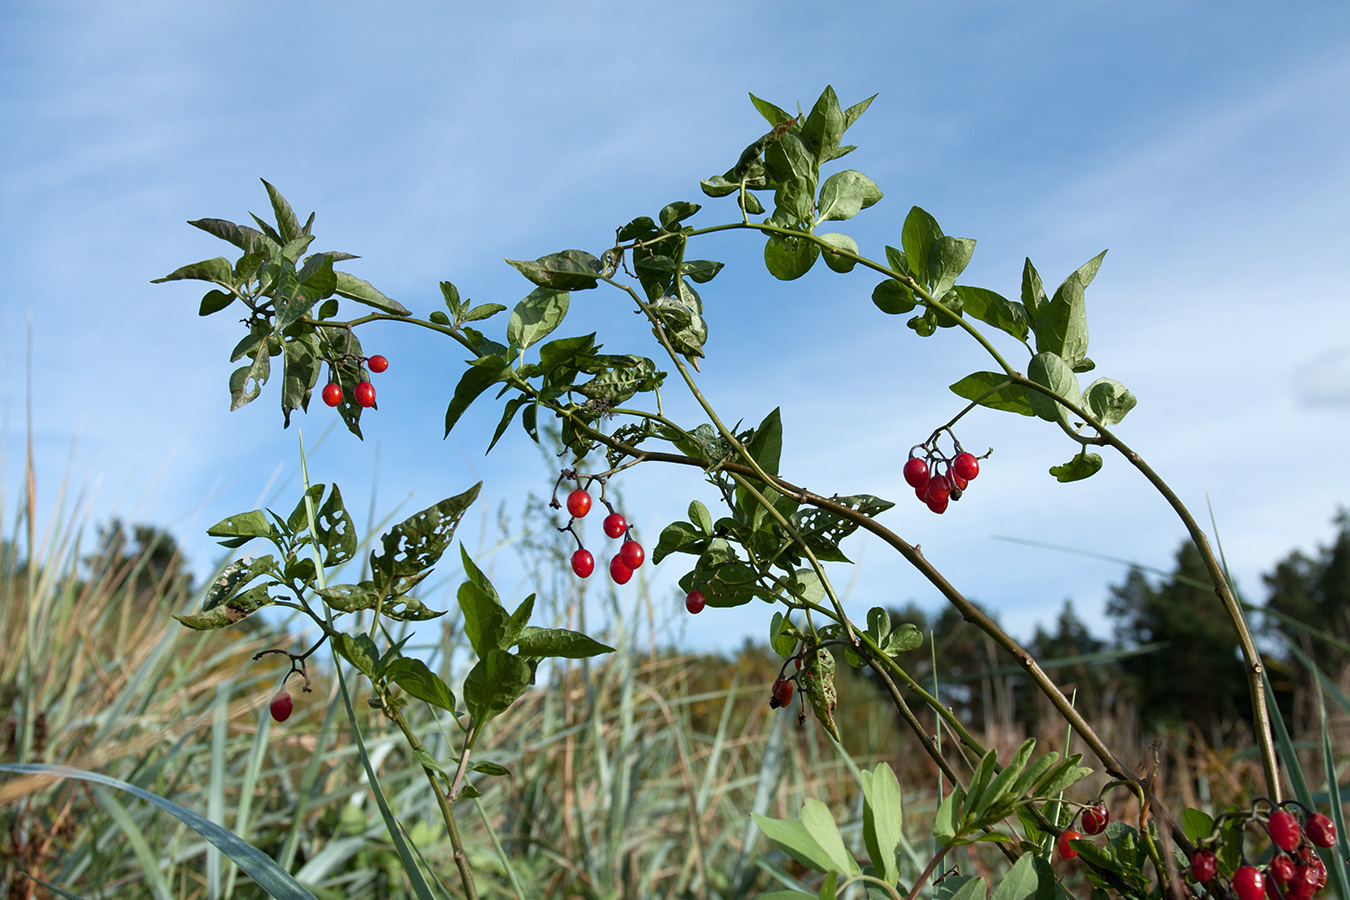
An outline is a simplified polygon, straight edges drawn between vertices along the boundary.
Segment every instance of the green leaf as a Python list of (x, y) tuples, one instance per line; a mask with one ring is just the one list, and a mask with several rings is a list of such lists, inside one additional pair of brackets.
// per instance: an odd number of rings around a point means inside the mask
[(972, 257), (976, 242), (974, 239), (939, 236), (933, 243), (929, 251), (928, 265), (929, 279), (933, 285), (932, 292), (935, 296), (941, 297), (954, 286), (956, 280), (966, 267)]
[(1088, 410), (1104, 425), (1112, 425), (1120, 422), (1137, 403), (1137, 398), (1119, 382), (1108, 378), (1100, 378), (1090, 384), (1084, 393), (1084, 397)]
[(459, 419), (472, 403), (491, 385), (505, 379), (510, 370), (509, 364), (503, 357), (496, 355), (487, 355), (473, 361), (471, 365), (461, 377), (455, 389), (453, 397), (447, 409), (445, 421), (445, 434), (447, 437)]
[(513, 311), (507, 329), (507, 336), (511, 346), (521, 349), (527, 348), (548, 335), (561, 323), (568, 310), (569, 293), (540, 286), (519, 302)]
[[(832, 817), (824, 804), (812, 797), (804, 801), (801, 820), (786, 820), (774, 819), (752, 811), (751, 816), (765, 836), (780, 849), (802, 864), (821, 872), (836, 871), (846, 875), (858, 872), (857, 864), (847, 852)], [(808, 805), (811, 809), (808, 825)]]
[(755, 107), (770, 124), (776, 126), (793, 118), (790, 114), (773, 104), (757, 97), (751, 92), (750, 97)]
[(761, 422), (750, 439), (745, 445), (747, 451), (767, 475), (778, 475), (783, 437), (780, 408), (775, 407)]
[(1085, 479), (1093, 475), (1103, 467), (1103, 458), (1098, 454), (1089, 452), (1085, 450), (1066, 463), (1051, 467), (1049, 471), (1061, 484)]
[(317, 382), (321, 369), (320, 347), (317, 333), (312, 330), (305, 330), (302, 334), (283, 342), (284, 360), (281, 399), (285, 427), (289, 425), (291, 411), (306, 406), (311, 393)]
[(861, 172), (850, 169), (834, 173), (826, 179), (821, 188), (817, 220), (846, 220), (882, 199), (883, 194), (873, 181)]
[(937, 900), (985, 900), (987, 888), (983, 878), (976, 876), (967, 876), (953, 875), (944, 879), (937, 887), (935, 896)]
[(680, 264), (680, 273), (686, 276), (696, 283), (706, 283), (718, 274), (725, 265), (720, 262), (709, 260), (688, 260)]
[(228, 601), (246, 584), (257, 576), (274, 569), (276, 560), (270, 554), (248, 560), (235, 560), (223, 568), (220, 573), (212, 582), (202, 602), (202, 611), (208, 611)]
[(933, 834), (939, 845), (951, 843), (956, 837), (960, 823), (958, 815), (965, 802), (965, 791), (958, 785), (953, 785), (952, 789), (943, 800), (936, 815), (933, 827)]
[(464, 617), (464, 631), (478, 657), (485, 657), (489, 649), (505, 649), (507, 645), (503, 639), (507, 632), (509, 617), (490, 581), (461, 546), (461, 558), (468, 580), (461, 585), (457, 593), (458, 602)]
[(1043, 352), (1053, 352), (1061, 356), (1072, 366), (1084, 358), (1088, 345), (1088, 333), (1085, 305), (1085, 289), (1093, 279), (1106, 252), (1106, 250), (1081, 267), (1062, 283), (1035, 323), (1037, 350)]
[(481, 481), (463, 493), (445, 499), (411, 516), (388, 531), (380, 538), (381, 548), (370, 554), (369, 562), (373, 580), (377, 588), (383, 590), (387, 584), (397, 589), (400, 581), (422, 575), (437, 562), (450, 541), (461, 518), (476, 498), (481, 487)]
[(351, 559), (355, 554), (358, 543), (354, 525), (343, 503), (340, 491), (337, 484), (333, 484), (328, 498), (316, 512), (315, 517), (318, 543), (324, 549), (323, 562), (324, 567), (337, 566)]
[(432, 705), (454, 713), (456, 702), (452, 691), (422, 660), (409, 657), (399, 657), (391, 662), (386, 669), (384, 674), (411, 695)]
[(314, 254), (307, 258), (296, 275), (298, 282), (320, 299), (326, 298), (334, 293), (337, 285), (336, 275), (332, 267), (333, 257), (329, 254)]
[(342, 271), (335, 271), (336, 285), (334, 292), (342, 297), (353, 300), (392, 315), (403, 316), (411, 315), (410, 311), (399, 303), (387, 297), (368, 282)]
[(933, 245), (943, 234), (935, 219), (920, 207), (914, 206), (907, 216), (902, 229), (902, 244), (907, 264), (911, 272), (918, 276), (931, 272), (933, 268), (930, 253)]
[(465, 702), (476, 728), (480, 729), (490, 720), (506, 710), (522, 695), (529, 685), (531, 674), (529, 665), (522, 658), (493, 646), (475, 665), (466, 676), (463, 688)]
[(857, 263), (854, 259), (839, 255), (835, 251), (850, 253), (855, 256), (859, 255), (859, 249), (855, 241), (847, 235), (840, 233), (824, 233), (816, 236), (829, 246), (821, 252), (825, 262), (834, 272), (846, 273), (852, 270)]
[(275, 538), (279, 535), (262, 510), (254, 510), (229, 516), (207, 529), (208, 536), (225, 539), (218, 542), (223, 546), (235, 549), (254, 537)]
[(812, 154), (803, 141), (794, 134), (788, 133), (769, 145), (764, 154), (765, 169), (775, 185), (775, 218), (779, 224), (795, 225), (808, 223), (812, 220), (815, 203), (817, 164)]
[(954, 288), (961, 299), (964, 313), (989, 324), (1011, 335), (1019, 340), (1025, 341), (1030, 332), (1025, 308), (1019, 303), (1008, 300), (991, 290), (963, 285), (958, 285)]
[(269, 196), (277, 222), (280, 235), (285, 242), (290, 242), (302, 236), (303, 232), (298, 220), (290, 205), (276, 188), (267, 181), (262, 180)]
[(209, 609), (198, 615), (173, 615), (180, 623), (195, 630), (211, 630), (226, 627), (240, 621), (258, 610), (275, 602), (268, 594), (269, 584), (262, 584)]
[(702, 553), (708, 536), (696, 529), (694, 525), (679, 520), (666, 526), (662, 531), (656, 547), (652, 552), (652, 562), (655, 566), (672, 553), (681, 552), (698, 555)]
[(1033, 854), (1023, 854), (1010, 870), (999, 879), (994, 888), (989, 900), (1031, 900), (1040, 896), (1041, 886), (1034, 864), (1037, 857)]
[(153, 279), (151, 283), (161, 283), (176, 280), (198, 280), (216, 283), (227, 286), (231, 285), (233, 272), (229, 260), (223, 257), (215, 258), (187, 265), (175, 270), (168, 275), (157, 279)]
[(359, 584), (345, 584), (331, 585), (321, 588), (315, 588), (315, 593), (322, 597), (327, 605), (333, 610), (339, 613), (350, 613), (366, 609), (373, 609), (379, 603), (380, 595), (371, 581), (364, 581)]
[(207, 316), (224, 309), (231, 305), (235, 299), (234, 295), (218, 290), (210, 290), (203, 296), (199, 310), (199, 316)]
[(377, 676), (380, 655), (373, 641), (366, 634), (351, 635), (344, 633), (338, 633), (332, 637), (332, 646), (339, 654), (364, 674), (372, 679)]
[(1029, 258), (1025, 258), (1021, 294), (1022, 304), (1027, 313), (1030, 323), (1035, 324), (1048, 302), (1040, 276), (1032, 264)]
[(897, 279), (887, 279), (877, 285), (872, 294), (872, 299), (875, 305), (883, 312), (892, 315), (899, 315), (913, 310), (917, 304), (912, 290), (908, 285)]
[(1197, 842), (1210, 836), (1213, 831), (1214, 818), (1206, 812), (1192, 808), (1185, 808), (1183, 815), (1183, 831), (1192, 842)]
[(993, 409), (1008, 411), (1028, 416), (1034, 415), (1029, 396), (1030, 392), (1018, 385), (1011, 384), (1005, 374), (992, 372), (976, 372), (951, 385), (950, 389), (959, 396), (972, 401), (978, 400), (980, 405)]
[(662, 229), (666, 231), (675, 231), (678, 223), (696, 214), (701, 208), (700, 204), (688, 201), (677, 201), (664, 207), (660, 212), (658, 217)]
[(832, 153), (838, 146), (847, 126), (835, 92), (832, 86), (827, 86), (801, 125), (799, 134), (806, 145), (815, 155), (818, 164), (831, 158)]
[[(1081, 397), (1077, 378), (1063, 358), (1052, 352), (1040, 352), (1028, 364), (1027, 376), (1030, 381), (1050, 389), (1054, 394), (1075, 405), (1079, 404)], [(1033, 412), (1038, 416), (1051, 422), (1060, 421), (1068, 423), (1071, 415), (1069, 410), (1039, 391), (1027, 389), (1027, 399)]]
[(878, 764), (873, 771), (861, 770), (861, 782), (865, 800), (863, 825), (865, 842), (874, 865), (878, 866), (884, 881), (893, 885), (899, 881), (899, 870), (896, 858), (896, 850), (902, 834), (903, 807), (899, 783), (892, 768), (884, 762)]
[(779, 612), (775, 612), (771, 620), (770, 635), (770, 642), (773, 650), (781, 657), (786, 658), (792, 655), (800, 640), (797, 631), (790, 618)]
[(604, 400), (613, 405), (620, 405), (639, 392), (655, 390), (662, 383), (665, 373), (657, 371), (655, 363), (649, 359), (634, 355), (605, 357), (610, 366), (590, 380), (575, 387), (576, 391), (589, 399)]
[(602, 267), (598, 258), (588, 252), (577, 250), (567, 250), (542, 257), (534, 261), (505, 260), (536, 285), (561, 292), (591, 289), (597, 286)]
[(205, 218), (197, 220), (188, 220), (189, 224), (230, 243), (247, 253), (270, 250), (276, 246), (265, 234), (252, 228), (235, 224), (226, 220), (213, 218)]
[(473, 307), (465, 312), (462, 319), (463, 322), (468, 322), (484, 320), (493, 316), (507, 308), (505, 305), (497, 303), (485, 303)]
[(584, 634), (564, 629), (527, 626), (520, 633), (518, 649), (521, 656), (536, 658), (585, 658), (611, 652), (613, 648), (598, 642)]
[(862, 114), (870, 105), (877, 95), (875, 94), (870, 97), (850, 107), (844, 111), (843, 117), (845, 130), (853, 125)]

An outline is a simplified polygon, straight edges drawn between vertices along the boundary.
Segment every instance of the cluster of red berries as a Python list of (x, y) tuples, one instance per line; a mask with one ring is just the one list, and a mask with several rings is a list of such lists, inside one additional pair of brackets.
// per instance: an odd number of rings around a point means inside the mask
[(1094, 836), (1102, 833), (1110, 822), (1110, 812), (1100, 799), (1081, 810), (1081, 833), (1072, 827), (1074, 823), (1070, 821), (1070, 826), (1060, 833), (1056, 841), (1056, 849), (1060, 857), (1067, 860), (1078, 856), (1079, 851), (1071, 845), (1071, 841), (1084, 838), (1084, 833)]
[(971, 481), (979, 474), (980, 467), (978, 457), (961, 449), (958, 442), (955, 457), (949, 460), (942, 456), (935, 446), (922, 444), (911, 449), (909, 457), (903, 468), (905, 482), (915, 489), (916, 496), (934, 513), (941, 514), (946, 510), (950, 501), (959, 500)]
[[(1327, 869), (1314, 848), (1331, 848), (1336, 842), (1336, 827), (1328, 816), (1308, 809), (1296, 801), (1287, 801), (1264, 816), (1254, 810), (1237, 814), (1262, 824), (1278, 852), (1261, 869), (1244, 860), (1231, 877), (1232, 888), (1240, 900), (1309, 900), (1327, 884)], [(1219, 859), (1211, 846), (1217, 838), (1209, 838), (1191, 855), (1190, 872), (1197, 882), (1208, 883), (1219, 877)]]
[[(641, 544), (629, 536), (630, 527), (623, 515), (617, 512), (605, 502), (611, 513), (603, 521), (602, 528), (607, 537), (614, 539), (624, 537), (618, 553), (611, 559), (609, 567), (611, 579), (617, 584), (626, 584), (645, 559), (645, 552)], [(585, 517), (592, 507), (592, 498), (586, 490), (578, 488), (570, 492), (565, 505), (573, 520)], [(578, 577), (587, 578), (594, 572), (595, 562), (593, 554), (581, 546), (578, 538), (578, 548), (571, 556), (571, 568)], [(564, 530), (571, 530), (572, 524), (570, 520), (568, 526)]]
[[(354, 390), (354, 398), (358, 405), (364, 408), (373, 407), (376, 401), (376, 394), (374, 386), (366, 379), (357, 384)], [(331, 407), (336, 407), (342, 402), (344, 396), (341, 386), (335, 381), (330, 381), (324, 388), (322, 392), (322, 400)], [(360, 361), (373, 373), (382, 373), (388, 369), (388, 359), (381, 355), (375, 355)]]

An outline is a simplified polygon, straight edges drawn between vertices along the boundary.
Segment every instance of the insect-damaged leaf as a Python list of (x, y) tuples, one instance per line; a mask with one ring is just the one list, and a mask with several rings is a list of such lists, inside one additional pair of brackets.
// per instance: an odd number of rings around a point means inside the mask
[(437, 562), (452, 538), (456, 527), (466, 510), (475, 499), (481, 486), (481, 482), (461, 494), (446, 499), (410, 517), (382, 536), (380, 549), (370, 554), (370, 565), (377, 590), (382, 590), (390, 583), (416, 576), (429, 569)]

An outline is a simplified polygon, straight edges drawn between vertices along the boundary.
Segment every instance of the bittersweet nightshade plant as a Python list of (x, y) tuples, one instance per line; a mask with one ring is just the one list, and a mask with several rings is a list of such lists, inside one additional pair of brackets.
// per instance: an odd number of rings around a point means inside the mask
[[(1074, 858), (1095, 886), (1133, 897), (1159, 888), (1170, 877), (1158, 836), (1165, 829), (1199, 882), (1216, 878), (1215, 834), (1188, 834), (1149, 781), (1124, 764), (1033, 657), (975, 605), (911, 543), (878, 519), (895, 504), (875, 496), (804, 488), (779, 471), (786, 437), (777, 408), (751, 428), (716, 410), (695, 378), (729, 298), (710, 286), (725, 264), (696, 256), (705, 235), (731, 232), (752, 237), (771, 277), (792, 281), (817, 267), (867, 277), (872, 303), (885, 316), (902, 316), (916, 339), (969, 339), (987, 356), (987, 370), (943, 374), (960, 403), (947, 423), (910, 423), (924, 439), (901, 462), (903, 479), (935, 514), (969, 504), (972, 481), (998, 475), (958, 441), (976, 428), (974, 413), (1006, 412), (1041, 420), (1070, 443), (1070, 457), (1048, 471), (1060, 483), (1090, 478), (1105, 465), (1098, 448), (1116, 452), (1159, 492), (1190, 533), (1242, 649), (1267, 787), (1278, 808), (1280, 783), (1257, 653), (1236, 598), (1200, 527), (1169, 485), (1114, 431), (1137, 403), (1126, 386), (1108, 377), (1080, 378), (1098, 367), (1088, 352), (1086, 293), (1104, 259), (1098, 253), (1049, 293), (1029, 258), (1009, 295), (959, 282), (976, 248), (974, 239), (947, 235), (932, 214), (915, 205), (897, 222), (895, 243), (867, 256), (851, 236), (833, 229), (881, 201), (882, 189), (863, 172), (837, 164), (856, 149), (842, 140), (874, 98), (845, 107), (829, 87), (809, 110), (789, 111), (751, 95), (765, 122), (726, 154), (731, 167), (698, 183), (728, 214), (712, 224), (694, 224), (702, 204), (682, 198), (618, 226), (612, 245), (507, 261), (531, 284), (501, 328), (484, 324), (509, 308), (501, 303), (472, 304), (450, 280), (440, 284), (444, 306), (421, 317), (336, 265), (354, 257), (339, 251), (311, 252), (313, 215), (303, 224), (278, 189), (264, 182), (276, 222), (247, 226), (212, 218), (190, 223), (243, 251), (236, 262), (221, 257), (182, 267), (161, 280), (196, 279), (214, 285), (201, 302), (201, 315), (243, 308), (245, 335), (232, 352), (231, 409), (253, 402), (280, 365), (283, 423), (307, 407), (323, 367), (330, 373), (322, 394), (356, 436), (375, 393), (365, 374), (388, 368), (383, 356), (365, 357), (356, 332), (370, 321), (400, 321), (454, 342), (466, 358), (443, 417), (447, 436), (485, 394), (500, 403), (500, 421), (485, 443), (490, 451), (515, 422), (537, 442), (542, 418), (557, 427), (566, 461), (558, 482), (577, 485), (565, 502), (573, 520), (587, 515), (598, 482), (607, 538), (627, 538), (608, 564), (614, 584), (626, 585), (647, 555), (604, 495), (607, 480), (657, 463), (697, 469), (709, 485), (717, 514), (694, 498), (685, 518), (662, 529), (650, 560), (684, 559), (679, 586), (690, 614), (764, 601), (776, 606), (768, 625), (769, 643), (795, 674), (772, 684), (771, 698), (783, 706), (798, 692), (824, 731), (838, 741), (836, 662), (872, 669), (917, 745), (932, 758), (950, 787), (933, 826), (938, 850), (924, 879), (953, 847), (988, 839), (1003, 850), (1016, 873), (1050, 889), (1049, 854)], [(276, 551), (231, 564), (189, 627), (222, 628), (274, 603), (311, 617), (324, 635), (306, 654), (288, 654), (294, 669), (323, 644), (370, 680), (373, 704), (421, 748), (398, 710), (412, 699), (438, 708), (464, 735), (453, 760), (422, 760), (453, 844), (465, 896), (478, 896), (451, 806), (466, 788), (470, 754), (484, 727), (526, 690), (541, 658), (591, 656), (610, 649), (579, 633), (529, 626), (533, 594), (510, 612), (466, 552), (461, 555), (467, 579), (457, 593), (475, 660), (460, 696), (378, 627), (382, 620), (415, 621), (441, 615), (411, 594), (442, 555), (479, 486), (422, 511), (372, 544), (366, 581), (330, 586), (325, 573), (353, 557), (357, 538), (336, 486), (307, 485), (289, 517), (258, 509), (230, 517), (209, 531), (230, 548), (259, 539)], [(1023, 670), (1109, 774), (1149, 812), (1140, 828), (1107, 821), (1104, 808), (1084, 814), (1084, 830), (1106, 838), (1078, 854), (1069, 806), (1052, 799), (1089, 772), (1078, 756), (1034, 755), (1034, 740), (999, 761), (942, 702), (909, 674), (905, 656), (923, 642), (918, 630), (876, 606), (859, 622), (847, 615), (827, 564), (849, 564), (843, 542), (862, 529), (896, 552)], [(876, 875), (867, 875), (846, 850), (827, 811), (793, 822), (755, 817), (770, 840), (827, 877), (822, 897), (862, 879), (897, 895), (896, 832), (883, 824), (899, 818), (899, 788), (888, 766), (864, 773), (865, 839)], [(617, 290), (650, 327), (650, 343), (604, 350), (596, 333), (562, 333), (574, 293)], [(909, 706), (926, 705), (978, 766), (965, 778)], [(699, 414), (677, 421), (657, 392), (687, 389)], [(574, 574), (589, 577), (596, 562), (569, 520)], [(1335, 836), (1308, 820), (1310, 841)], [(945, 888), (957, 895), (970, 876), (957, 876)], [(345, 615), (361, 616), (360, 627), (341, 625)], [(350, 300), (367, 308), (344, 318)]]

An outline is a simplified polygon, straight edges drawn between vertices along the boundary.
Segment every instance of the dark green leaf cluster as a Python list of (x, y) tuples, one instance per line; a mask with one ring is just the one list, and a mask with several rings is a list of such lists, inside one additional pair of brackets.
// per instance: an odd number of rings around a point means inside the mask
[(289, 203), (274, 186), (264, 181), (275, 217), (275, 227), (253, 214), (258, 229), (215, 218), (198, 219), (188, 223), (236, 246), (243, 253), (233, 265), (225, 256), (183, 266), (154, 283), (187, 279), (211, 282), (217, 286), (203, 296), (199, 312), (203, 317), (225, 310), (238, 301), (248, 309), (244, 320), (248, 333), (233, 349), (231, 362), (246, 361), (229, 376), (232, 411), (256, 400), (271, 374), (271, 359), (282, 356), (284, 374), (281, 404), (285, 425), (289, 425), (291, 411), (307, 408), (325, 360), (330, 365), (330, 379), (342, 386), (344, 398), (338, 409), (349, 429), (360, 438), (361, 407), (354, 399), (356, 385), (361, 379), (362, 348), (349, 327), (322, 324), (338, 315), (339, 297), (352, 300), (391, 316), (409, 316), (409, 311), (360, 278), (334, 268), (334, 263), (357, 257), (337, 250), (305, 255), (312, 241), (313, 212), (302, 226)]
[(821, 166), (854, 150), (854, 145), (840, 145), (844, 133), (868, 107), (876, 95), (843, 110), (832, 87), (827, 87), (808, 114), (792, 116), (772, 103), (751, 95), (752, 102), (773, 128), (746, 147), (735, 165), (723, 175), (703, 180), (701, 187), (706, 195), (716, 197), (736, 194), (743, 216), (756, 215), (766, 211), (755, 191), (773, 191), (774, 212), (761, 223), (774, 229), (767, 239), (764, 256), (767, 267), (774, 276), (785, 281), (798, 278), (810, 270), (823, 251), (827, 265), (839, 272), (851, 271), (858, 259), (858, 246), (852, 238), (840, 233), (815, 233), (822, 222), (846, 220), (879, 201), (883, 193), (867, 175), (852, 169), (834, 173), (821, 184)]

